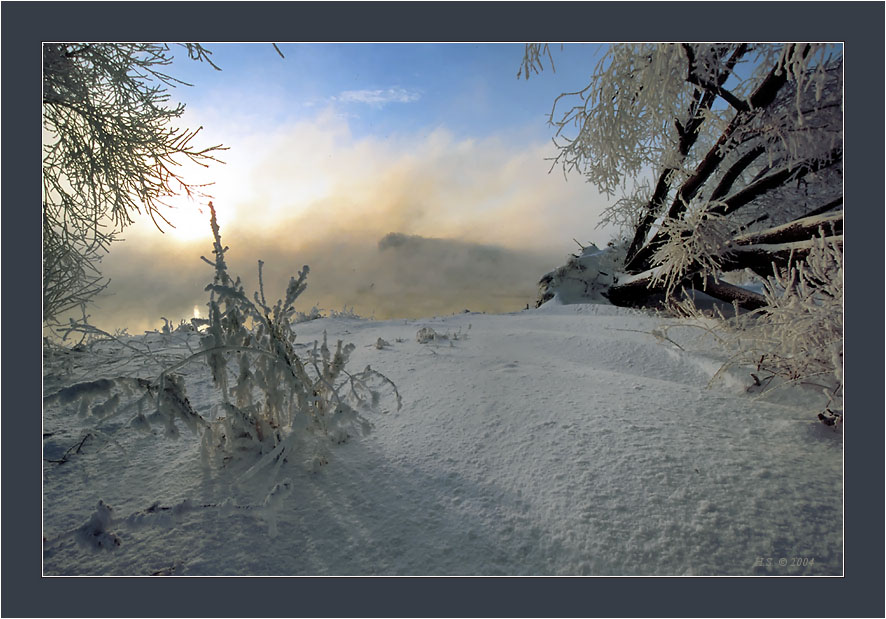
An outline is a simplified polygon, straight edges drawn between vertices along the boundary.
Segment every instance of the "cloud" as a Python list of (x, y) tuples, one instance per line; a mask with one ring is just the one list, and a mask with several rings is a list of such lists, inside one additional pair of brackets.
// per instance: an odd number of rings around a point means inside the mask
[(344, 91), (332, 99), (335, 101), (345, 103), (362, 103), (377, 106), (382, 106), (389, 103), (411, 103), (419, 100), (422, 95), (417, 91), (397, 87), (393, 88), (370, 90), (356, 90)]
[[(471, 309), (492, 312), (515, 311), (534, 301), (538, 279), (577, 249), (573, 239), (605, 245), (611, 234), (595, 229), (596, 217), (606, 203), (581, 179), (565, 182), (561, 173), (548, 174), (551, 145), (515, 134), (460, 139), (443, 128), (419, 134), (356, 138), (336, 109), (327, 109), (307, 121), (249, 132), (240, 127), (225, 157), (227, 165), (215, 169), (217, 185), (211, 189), (221, 218), (223, 242), (231, 247), (225, 258), (250, 292), (257, 287), (256, 260), (265, 260), (266, 295), (276, 298), (305, 263), (312, 268), (299, 308), (306, 312), (313, 304), (329, 310), (353, 305), (357, 312), (378, 318), (417, 317)], [(135, 331), (160, 324), (159, 317), (190, 317), (196, 304), (205, 312), (205, 287), (213, 272), (199, 257), (212, 255), (207, 221), (196, 221), (205, 236), (185, 242), (172, 234), (160, 235), (145, 221), (127, 230), (125, 243), (116, 244), (102, 266), (112, 281), (108, 293), (92, 311), (96, 323), (107, 329), (129, 326)], [(224, 125), (214, 135), (224, 136)]]

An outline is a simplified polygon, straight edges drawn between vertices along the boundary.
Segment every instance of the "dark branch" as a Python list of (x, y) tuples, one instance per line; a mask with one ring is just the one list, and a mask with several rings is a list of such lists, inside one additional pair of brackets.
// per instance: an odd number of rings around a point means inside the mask
[[(728, 152), (727, 145), (737, 129), (750, 120), (753, 112), (738, 112), (715, 143), (696, 168), (692, 176), (684, 182), (667, 213), (668, 218), (674, 219), (684, 212), (690, 202), (719, 167)], [(777, 63), (770, 71), (753, 93), (749, 99), (752, 111), (772, 104), (779, 91), (787, 80), (787, 72), (783, 70), (781, 63)], [(624, 268), (631, 273), (639, 273), (649, 268), (655, 251), (664, 241), (663, 234), (659, 233), (633, 255), (629, 254)]]
[(77, 454), (81, 453), (83, 445), (85, 444), (86, 440), (94, 435), (91, 433), (87, 433), (79, 443), (68, 448), (60, 459), (56, 459), (44, 458), (44, 461), (57, 464), (63, 464), (68, 461), (72, 451)]
[[(664, 207), (664, 201), (670, 189), (670, 184), (667, 180), (672, 170), (668, 168), (663, 170), (660, 174), (653, 194), (646, 208), (646, 213), (638, 225), (632, 242), (628, 250), (626, 263), (630, 263), (641, 248), (652, 225)], [(715, 99), (715, 94), (706, 91), (702, 97), (698, 97), (696, 92), (696, 106), (690, 112), (689, 119), (685, 126), (676, 118), (675, 123), (679, 135), (678, 149), (682, 162), (688, 154), (698, 137), (700, 128), (705, 118), (703, 111), (710, 109)], [(724, 69), (718, 77), (718, 86), (723, 84), (741, 57), (746, 53), (748, 48), (746, 44), (741, 44), (733, 52), (726, 64)], [(694, 64), (694, 52), (689, 45), (684, 45), (690, 64), (690, 73)]]
[[(775, 269), (784, 269), (793, 261), (805, 259), (813, 247), (815, 241), (812, 239), (803, 241), (773, 244), (759, 244), (733, 247), (722, 263), (723, 271), (750, 269), (761, 276), (766, 277), (773, 275)], [(842, 246), (843, 242), (842, 235), (825, 237), (827, 243), (835, 243)]]
[(765, 150), (763, 146), (758, 146), (744, 155), (724, 174), (719, 183), (710, 196), (710, 200), (717, 200), (727, 194), (736, 180)]
[(807, 214), (807, 216), (811, 216), (823, 214), (835, 208), (843, 203), (843, 197), (841, 196), (831, 201), (819, 208), (814, 210)]
[[(666, 287), (664, 283), (654, 284), (651, 273), (646, 276), (627, 283), (612, 286), (605, 294), (612, 304), (619, 306), (634, 307), (652, 307), (664, 305), (666, 300)], [(691, 289), (701, 290), (710, 296), (730, 304), (737, 303), (742, 309), (753, 310), (765, 305), (765, 298), (761, 295), (752, 291), (721, 281), (716, 280), (710, 276), (703, 276), (699, 272), (685, 278), (679, 287)]]
[(842, 147), (830, 152), (830, 157), (809, 162), (805, 162), (796, 168), (784, 167), (750, 184), (712, 208), (711, 213), (722, 215), (731, 214), (739, 208), (748, 204), (765, 193), (783, 185), (789, 180), (801, 178), (810, 173), (815, 172), (830, 166), (842, 160)]
[(740, 112), (745, 112), (750, 110), (748, 103), (740, 99), (727, 90), (722, 87), (723, 80), (723, 76), (728, 75), (728, 71), (723, 73), (717, 84), (710, 83), (698, 76), (696, 72), (696, 63), (694, 49), (688, 44), (683, 44), (683, 48), (687, 55), (689, 68), (688, 69), (687, 81), (697, 86), (714, 95), (719, 96), (729, 103), (733, 108)]
[(694, 285), (701, 281), (701, 288), (704, 293), (727, 303), (736, 303), (742, 308), (748, 310), (758, 309), (767, 305), (765, 297), (760, 294), (715, 278), (709, 275), (702, 280), (701, 276), (696, 276), (693, 281)]
[[(764, 278), (774, 275), (776, 269), (784, 269), (794, 262), (805, 259), (817, 241), (810, 239), (805, 241), (771, 244), (759, 244), (735, 247), (723, 257), (721, 266), (723, 272), (750, 269)], [(666, 299), (667, 287), (665, 282), (654, 282), (654, 271), (650, 270), (628, 281), (611, 286), (605, 294), (612, 304), (623, 306), (653, 306), (661, 304)], [(702, 273), (700, 264), (690, 269), (678, 286), (685, 288), (702, 288), (709, 295), (729, 302), (738, 301), (739, 305), (746, 309), (754, 309), (759, 306), (759, 295), (754, 295), (748, 291), (742, 292), (737, 287), (721, 282), (713, 287)], [(825, 242), (842, 246), (843, 241), (842, 235), (825, 237)]]

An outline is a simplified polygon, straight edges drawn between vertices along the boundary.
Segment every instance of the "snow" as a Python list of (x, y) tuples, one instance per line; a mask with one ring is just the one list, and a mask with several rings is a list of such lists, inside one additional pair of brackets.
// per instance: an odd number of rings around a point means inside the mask
[(613, 246), (601, 250), (593, 243), (583, 247), (580, 254), (571, 256), (566, 265), (562, 266), (547, 274), (540, 281), (540, 299), (544, 301), (553, 300), (555, 304), (574, 304), (606, 302), (605, 293), (612, 284), (626, 276), (619, 272), (619, 262), (622, 257)]
[[(44, 459), (43, 480), (44, 575), (839, 575), (843, 573), (842, 434), (817, 422), (817, 394), (789, 388), (756, 394), (748, 371), (735, 368), (717, 374), (727, 357), (704, 332), (684, 321), (601, 304), (567, 305), (548, 303), (538, 309), (503, 315), (467, 313), (424, 320), (368, 321), (346, 316), (312, 320), (296, 326), (303, 346), (328, 335), (355, 344), (352, 367), (373, 366), (395, 382), (404, 401), (401, 409), (373, 416), (373, 432), (331, 447), (329, 462), (315, 462), (315, 472), (283, 459), (247, 474), (256, 462), (251, 455), (206, 467), (200, 455), (201, 436), (180, 422), (178, 436), (168, 437), (161, 423), (144, 433), (129, 426), (139, 411), (113, 415), (99, 370), (84, 353), (68, 364), (69, 376), (47, 363), (46, 392), (44, 419)], [(208, 416), (217, 397), (208, 367), (197, 364), (188, 378), (187, 396), (197, 413)], [(88, 395), (91, 408), (81, 415), (78, 395)], [(165, 335), (152, 333), (156, 350)], [(82, 375), (85, 386), (67, 390)], [(126, 360), (113, 367), (122, 376)]]

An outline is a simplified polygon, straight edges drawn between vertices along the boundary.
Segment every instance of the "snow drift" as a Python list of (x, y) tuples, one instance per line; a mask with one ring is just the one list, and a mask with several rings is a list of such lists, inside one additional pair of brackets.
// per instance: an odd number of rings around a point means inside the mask
[[(706, 333), (687, 322), (608, 305), (545, 305), (538, 309), (498, 316), (467, 313), (441, 318), (376, 322), (343, 317), (317, 319), (297, 325), (300, 341), (321, 340), (324, 332), (354, 344), (352, 362), (379, 368), (399, 386), (404, 406), (373, 417), (374, 432), (331, 447), (329, 462), (312, 471), (288, 461), (245, 476), (255, 460), (246, 457), (208, 466), (200, 459), (201, 436), (182, 425), (179, 437), (170, 440), (160, 427), (137, 433), (120, 417), (94, 414), (108, 396), (98, 380), (132, 362), (121, 348), (113, 356), (71, 351), (44, 366), (47, 398), (44, 416), (44, 573), (48, 575), (101, 574), (136, 575), (842, 575), (842, 434), (817, 422), (814, 397), (794, 387), (760, 393), (747, 371), (735, 367), (717, 374), (726, 358)], [(205, 369), (185, 376), (195, 412), (209, 416), (217, 394)], [(92, 407), (80, 410), (66, 388), (86, 375), (93, 382)], [(137, 336), (161, 350), (166, 333)]]

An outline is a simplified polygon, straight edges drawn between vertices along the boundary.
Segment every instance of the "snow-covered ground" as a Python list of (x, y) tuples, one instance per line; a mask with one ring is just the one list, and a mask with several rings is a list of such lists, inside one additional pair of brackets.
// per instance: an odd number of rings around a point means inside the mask
[[(76, 406), (49, 402), (44, 409), (44, 458), (63, 462), (44, 462), (44, 574), (199, 575), (840, 575), (843, 571), (842, 434), (817, 422), (813, 395), (787, 389), (760, 398), (747, 371), (733, 368), (708, 385), (726, 357), (700, 329), (662, 326), (686, 323), (609, 305), (549, 305), (508, 315), (462, 314), (434, 319), (376, 322), (347, 318), (327, 318), (298, 324), (299, 342), (308, 343), (323, 336), (354, 343), (353, 368), (369, 364), (396, 382), (403, 399), (403, 408), (374, 416), (372, 433), (333, 447), (331, 461), (314, 473), (293, 462), (244, 479), (250, 459), (206, 469), (200, 458), (200, 438), (182, 426), (179, 438), (167, 438), (161, 428), (143, 434), (127, 426), (132, 413), (101, 420)], [(47, 396), (74, 380), (101, 378), (85, 353), (69, 363), (70, 375), (49, 372), (44, 379)], [(205, 366), (195, 364), (187, 391), (194, 408), (206, 415), (216, 394)], [(449, 338), (420, 343), (415, 334), (425, 326)], [(377, 348), (379, 337), (391, 345)]]

